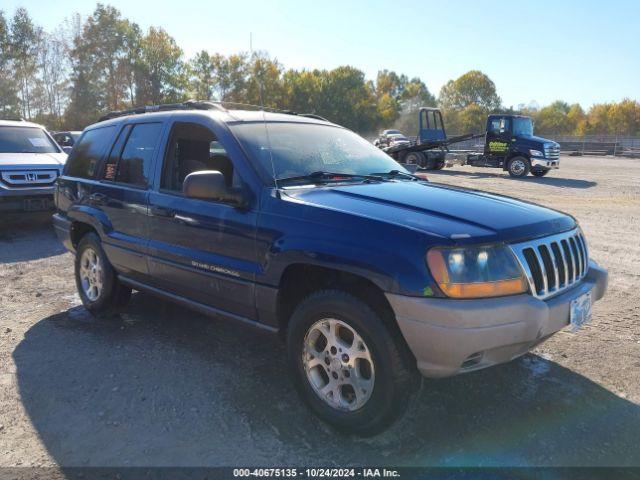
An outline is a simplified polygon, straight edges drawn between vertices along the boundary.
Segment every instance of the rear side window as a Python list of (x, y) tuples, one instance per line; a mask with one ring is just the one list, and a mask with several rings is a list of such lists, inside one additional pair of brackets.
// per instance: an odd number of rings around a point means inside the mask
[(135, 124), (129, 134), (117, 164), (116, 176), (115, 180), (119, 183), (124, 183), (146, 187), (149, 183), (152, 172), (152, 161), (157, 147), (162, 125), (161, 123)]
[(85, 132), (73, 149), (66, 163), (65, 170), (65, 175), (83, 178), (91, 178), (93, 177), (100, 162), (108, 147), (111, 143), (115, 126), (108, 126), (90, 130)]

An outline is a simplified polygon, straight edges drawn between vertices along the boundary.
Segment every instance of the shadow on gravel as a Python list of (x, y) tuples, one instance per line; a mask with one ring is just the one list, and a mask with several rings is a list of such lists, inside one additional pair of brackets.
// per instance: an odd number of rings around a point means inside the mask
[[(553, 171), (546, 177), (538, 177), (528, 176), (523, 179), (511, 179), (515, 182), (521, 181), (541, 184), (550, 186), (566, 188), (583, 189), (591, 188), (596, 186), (598, 182), (576, 179), (555, 177)], [(426, 171), (427, 177), (433, 181), (437, 181), (437, 177), (441, 175), (448, 176), (460, 176), (470, 178), (502, 178), (509, 179), (508, 174), (500, 172), (486, 173), (474, 171), (448, 170), (441, 170), (439, 171)]]
[(51, 218), (52, 212), (41, 212), (35, 213), (27, 212), (18, 214), (13, 213), (0, 215), (0, 263), (10, 263), (40, 259), (61, 254), (66, 251), (55, 235)]
[(135, 294), (127, 312), (110, 320), (95, 320), (79, 305), (40, 321), (31, 328), (13, 353), (22, 403), (43, 443), (59, 466), (95, 466), (336, 465), (550, 465), (619, 466), (640, 463), (640, 407), (617, 396), (584, 377), (533, 354), (507, 365), (446, 380), (425, 382), (421, 393), (401, 421), (381, 435), (365, 439), (336, 433), (312, 416), (295, 394), (286, 371), (284, 347), (276, 337), (247, 327), (205, 317), (142, 294)]

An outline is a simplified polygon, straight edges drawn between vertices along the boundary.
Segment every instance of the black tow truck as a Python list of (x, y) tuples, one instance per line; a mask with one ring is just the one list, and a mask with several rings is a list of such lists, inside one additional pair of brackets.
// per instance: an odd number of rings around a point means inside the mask
[(493, 114), (488, 116), (483, 153), (474, 153), (466, 155), (466, 164), (478, 167), (488, 167), (501, 168), (509, 172), (512, 177), (520, 178), (525, 177), (530, 173), (538, 177), (545, 176), (550, 170), (559, 168), (560, 146), (557, 142), (533, 135), (533, 120), (526, 116), (506, 114)]
[[(423, 107), (419, 112), (419, 130), (417, 138), (407, 144), (382, 148), (385, 152), (401, 163), (412, 165), (428, 170), (441, 169), (445, 166), (451, 166), (455, 163), (477, 167), (501, 168), (509, 173), (512, 177), (521, 178), (526, 177), (529, 173), (539, 177), (546, 175), (550, 170), (559, 168), (560, 147), (558, 142), (533, 135), (533, 123), (530, 117), (510, 114), (492, 114), (487, 117), (486, 134), (468, 134), (452, 137), (447, 137), (440, 109)], [(481, 137), (485, 138), (483, 152), (453, 151), (449, 150), (450, 145)]]

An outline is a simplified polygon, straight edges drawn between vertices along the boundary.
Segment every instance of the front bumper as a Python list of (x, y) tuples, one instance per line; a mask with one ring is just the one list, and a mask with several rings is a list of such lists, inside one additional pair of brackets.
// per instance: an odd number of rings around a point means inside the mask
[(54, 208), (53, 199), (55, 190), (55, 186), (17, 188), (8, 188), (0, 182), (0, 211), (31, 211), (50, 210)]
[(486, 299), (464, 300), (412, 297), (386, 293), (387, 297), (393, 309), (400, 329), (416, 359), (419, 371), (426, 377), (445, 377), (509, 361), (524, 354), (551, 335), (569, 324), (569, 311), (571, 300), (591, 291), (593, 301), (600, 300), (606, 291), (608, 276), (607, 271), (591, 261), (585, 279), (573, 288), (555, 297), (542, 301), (528, 294)]
[(559, 159), (555, 159), (555, 160), (543, 158), (538, 158), (532, 157), (530, 161), (532, 168), (556, 169), (558, 169), (560, 163)]

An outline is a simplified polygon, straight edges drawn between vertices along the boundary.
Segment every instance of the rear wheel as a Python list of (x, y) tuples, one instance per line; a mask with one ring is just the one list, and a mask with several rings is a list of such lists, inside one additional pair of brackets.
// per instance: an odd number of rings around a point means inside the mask
[(353, 431), (363, 434), (372, 434), (382, 429), (402, 413), (417, 384), (416, 367), (411, 365), (401, 343), (377, 313), (365, 303), (345, 292), (327, 290), (314, 293), (301, 302), (296, 309), (290, 321), (287, 341), (290, 367), (296, 387), (307, 404), (320, 418), (339, 429)]
[(435, 169), (438, 170), (440, 170), (444, 168), (445, 165), (444, 162), (439, 162), (435, 165)]
[(87, 233), (80, 241), (77, 248), (75, 264), (75, 276), (77, 289), (82, 302), (86, 309), (96, 315), (101, 314), (112, 313), (116, 311), (127, 303), (131, 294), (131, 288), (125, 286), (120, 283), (114, 270), (106, 257), (99, 238), (95, 233)]
[(531, 172), (534, 176), (538, 177), (542, 177), (548, 174), (550, 170), (548, 169), (541, 169), (539, 170), (534, 170)]
[(408, 152), (404, 158), (404, 163), (417, 165), (421, 167), (424, 166), (425, 159), (424, 155), (420, 152)]
[(508, 170), (511, 177), (518, 178), (523, 178), (527, 176), (530, 170), (530, 164), (527, 158), (519, 156), (510, 159), (508, 165)]

